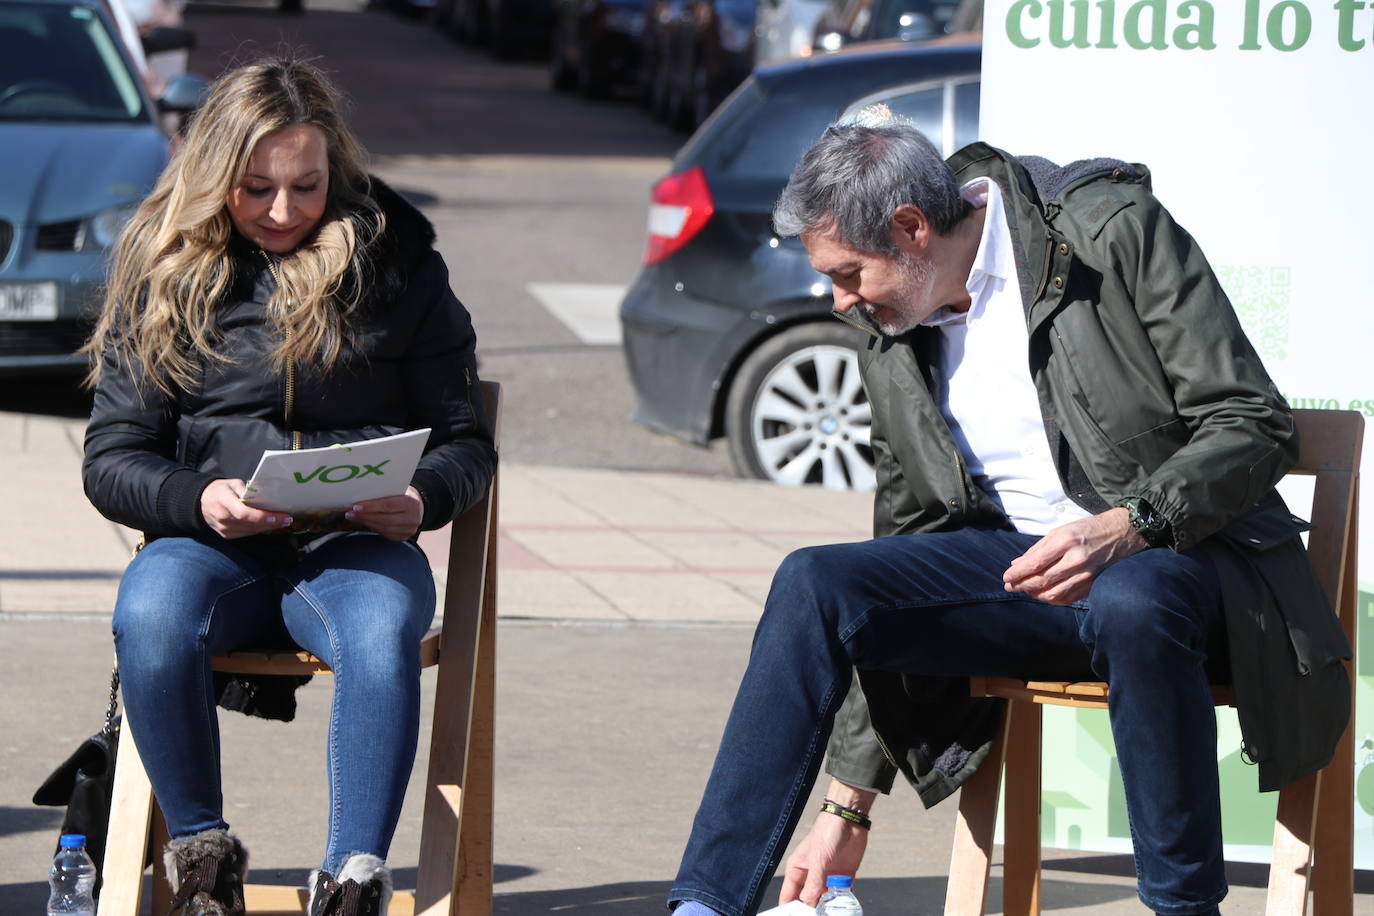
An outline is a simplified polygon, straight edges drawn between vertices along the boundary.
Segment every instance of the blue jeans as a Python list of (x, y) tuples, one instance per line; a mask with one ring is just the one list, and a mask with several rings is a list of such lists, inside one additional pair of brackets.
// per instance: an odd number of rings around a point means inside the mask
[(787, 557), (775, 578), (669, 902), (694, 899), (728, 916), (755, 914), (809, 795), (835, 715), (850, 685), (852, 667), (924, 675), (1106, 680), (1111, 686), (1109, 710), (1130, 820), (1141, 900), (1160, 914), (1211, 914), (1225, 894), (1213, 707), (1204, 662), (1225, 653), (1218, 574), (1199, 551), (1147, 550), (1110, 566), (1097, 578), (1086, 601), (1062, 608), (1003, 591), (1002, 574), (1038, 538), (1006, 531), (963, 530), (804, 549)]
[(435, 592), (429, 564), (417, 546), (368, 534), (352, 534), (334, 539), (290, 565), (267, 564), (221, 539), (163, 538), (148, 544), (131, 562), (120, 583), (113, 624), (126, 711), (134, 727), (135, 741), (173, 838), (228, 826), (223, 815), (218, 725), (211, 673), (211, 656), (238, 648), (294, 642), (327, 662), (335, 674), (328, 738), (329, 818), (324, 868), (334, 874), (351, 853), (367, 853), (385, 858), (396, 826), (417, 746), (419, 719), (419, 644), (434, 614)]

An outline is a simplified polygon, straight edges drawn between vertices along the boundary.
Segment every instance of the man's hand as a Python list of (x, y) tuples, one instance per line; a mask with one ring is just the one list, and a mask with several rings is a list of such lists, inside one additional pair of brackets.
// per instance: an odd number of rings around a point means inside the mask
[(249, 506), (242, 501), (246, 482), (240, 479), (216, 479), (206, 486), (200, 497), (201, 514), (212, 529), (226, 539), (240, 538), (288, 527), (292, 522), (291, 516), (285, 513), (268, 511)]
[(1070, 604), (1086, 596), (1096, 575), (1109, 565), (1147, 548), (1146, 541), (1130, 526), (1128, 510), (1120, 507), (1053, 529), (1013, 562), (1004, 575), (1004, 586), (1007, 592), (1022, 592), (1047, 603), (1058, 605)]
[[(814, 908), (824, 892), (827, 875), (836, 874), (855, 875), (866, 850), (868, 830), (832, 814), (820, 813), (808, 834), (787, 861), (779, 901), (780, 905), (799, 898)], [(855, 789), (834, 779), (826, 797), (838, 804), (868, 813), (876, 797), (875, 793)]]
[(423, 519), (424, 505), (419, 493), (414, 487), (408, 487), (403, 495), (369, 500), (356, 504), (345, 514), (345, 518), (392, 540), (403, 541), (415, 535)]

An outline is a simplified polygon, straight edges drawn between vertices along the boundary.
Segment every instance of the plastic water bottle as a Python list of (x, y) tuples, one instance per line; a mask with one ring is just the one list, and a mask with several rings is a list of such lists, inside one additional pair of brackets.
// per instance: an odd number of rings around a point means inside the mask
[(833, 875), (827, 877), (826, 885), (827, 889), (816, 907), (816, 916), (862, 916), (863, 910), (852, 890), (853, 877), (845, 875)]
[(47, 910), (48, 916), (94, 916), (95, 904), (92, 893), (96, 878), (96, 869), (85, 848), (85, 836), (78, 834), (63, 834), (60, 839), (59, 848), (49, 872), (49, 882), (51, 889)]

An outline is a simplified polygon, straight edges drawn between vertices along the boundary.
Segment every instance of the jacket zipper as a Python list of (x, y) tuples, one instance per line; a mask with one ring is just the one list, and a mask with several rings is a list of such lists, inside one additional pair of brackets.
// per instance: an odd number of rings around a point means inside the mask
[[(299, 431), (291, 429), (294, 404), (295, 384), (295, 363), (289, 362), (286, 367), (284, 411), (284, 422), (290, 437), (290, 449), (298, 450), (302, 447), (301, 435)], [(272, 275), (277, 288), (280, 289), (281, 280), (275, 260), (263, 250), (262, 254)], [(289, 348), (293, 332), (292, 328), (288, 326), (286, 330), (286, 344)]]

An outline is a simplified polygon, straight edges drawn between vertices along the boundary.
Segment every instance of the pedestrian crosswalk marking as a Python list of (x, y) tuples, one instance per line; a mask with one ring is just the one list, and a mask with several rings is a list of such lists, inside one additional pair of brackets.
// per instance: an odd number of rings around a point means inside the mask
[(571, 330), (582, 343), (590, 345), (619, 345), (621, 337), (618, 309), (626, 289), (625, 285), (577, 283), (529, 283), (526, 288), (549, 312)]

